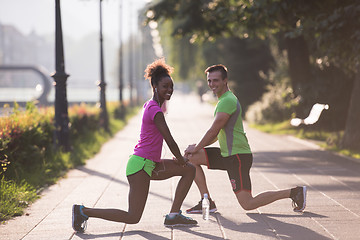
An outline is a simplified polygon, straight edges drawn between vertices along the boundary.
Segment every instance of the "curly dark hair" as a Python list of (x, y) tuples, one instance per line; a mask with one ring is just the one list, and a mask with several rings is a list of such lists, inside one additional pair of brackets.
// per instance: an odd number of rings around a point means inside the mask
[(164, 58), (161, 58), (154, 61), (154, 62), (148, 65), (147, 66), (145, 70), (145, 76), (144, 74), (145, 79), (149, 79), (152, 86), (153, 86), (157, 85), (160, 80), (164, 77), (170, 77), (171, 79), (170, 75), (173, 71), (174, 68), (166, 64)]

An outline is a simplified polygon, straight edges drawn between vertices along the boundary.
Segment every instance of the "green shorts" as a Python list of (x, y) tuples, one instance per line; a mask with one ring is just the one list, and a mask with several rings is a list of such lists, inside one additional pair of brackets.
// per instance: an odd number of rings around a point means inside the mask
[(151, 160), (140, 157), (136, 155), (130, 155), (130, 157), (127, 164), (126, 171), (126, 176), (128, 176), (136, 173), (142, 170), (144, 170), (150, 177), (152, 176), (152, 172), (156, 165), (156, 163)]

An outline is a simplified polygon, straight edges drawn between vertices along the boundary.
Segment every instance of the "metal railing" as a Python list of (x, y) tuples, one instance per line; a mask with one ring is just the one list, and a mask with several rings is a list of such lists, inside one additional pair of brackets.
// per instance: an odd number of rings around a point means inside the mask
[[(47, 105), (49, 104), (48, 97), (51, 90), (51, 83), (52, 81), (48, 75), (48, 73), (40, 66), (20, 65), (0, 65), (0, 71), (24, 71), (24, 70), (28, 71), (32, 71), (39, 75), (43, 83), (42, 88), (42, 94), (36, 99), (39, 103), (41, 105)], [(7, 103), (11, 104), (11, 102), (2, 102), (2, 104)], [(21, 105), (23, 104), (19, 102), (17, 102)]]

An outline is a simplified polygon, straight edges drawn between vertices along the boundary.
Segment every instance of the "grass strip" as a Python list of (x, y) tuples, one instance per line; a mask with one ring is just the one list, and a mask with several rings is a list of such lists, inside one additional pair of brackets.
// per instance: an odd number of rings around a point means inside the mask
[(343, 131), (338, 131), (334, 132), (321, 130), (313, 130), (315, 129), (305, 127), (301, 128), (297, 128), (290, 125), (290, 121), (283, 121), (285, 122), (274, 123), (270, 123), (259, 125), (261, 124), (250, 124), (249, 126), (251, 127), (267, 133), (274, 134), (287, 135), (291, 135), (303, 139), (311, 140), (324, 149), (338, 153), (347, 156), (358, 159), (360, 159), (360, 151), (356, 151), (342, 148), (341, 145), (341, 140), (343, 136)]

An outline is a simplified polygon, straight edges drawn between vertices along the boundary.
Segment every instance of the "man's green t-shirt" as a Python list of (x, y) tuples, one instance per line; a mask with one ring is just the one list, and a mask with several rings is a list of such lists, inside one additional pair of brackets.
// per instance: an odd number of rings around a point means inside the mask
[(252, 153), (245, 133), (243, 128), (242, 115), (241, 117), (242, 110), (239, 101), (235, 95), (231, 91), (227, 91), (219, 98), (216, 106), (214, 115), (219, 112), (229, 113), (230, 117), (226, 125), (220, 131), (218, 135), (219, 145), (220, 143), (221, 156), (225, 157), (237, 154)]

